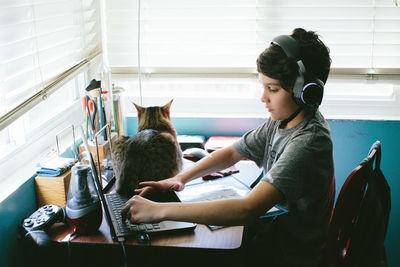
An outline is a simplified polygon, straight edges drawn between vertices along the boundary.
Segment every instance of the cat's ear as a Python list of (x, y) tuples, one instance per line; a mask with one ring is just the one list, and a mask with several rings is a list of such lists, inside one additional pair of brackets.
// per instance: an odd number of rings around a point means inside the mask
[(167, 103), (167, 104), (162, 107), (163, 112), (165, 116), (169, 119), (170, 117), (170, 108), (173, 101), (173, 99), (171, 99), (171, 101)]
[(139, 115), (143, 112), (144, 108), (138, 105), (133, 102), (132, 102), (136, 109)]
[(171, 106), (173, 101), (173, 99), (171, 99), (170, 102), (169, 102), (161, 108), (163, 108), (163, 109), (169, 112)]

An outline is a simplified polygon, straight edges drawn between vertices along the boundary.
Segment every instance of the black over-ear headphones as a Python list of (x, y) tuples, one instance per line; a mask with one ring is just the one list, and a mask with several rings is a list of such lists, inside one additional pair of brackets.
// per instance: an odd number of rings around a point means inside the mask
[(324, 83), (319, 79), (314, 76), (310, 73), (308, 73), (301, 59), (299, 46), (296, 40), (292, 37), (288, 35), (281, 35), (274, 38), (271, 43), (272, 44), (280, 46), (288, 57), (296, 60), (298, 67), (298, 75), (296, 78), (293, 88), (293, 98), (298, 105), (303, 108), (309, 110), (316, 110), (321, 103), (323, 95), (324, 87)]

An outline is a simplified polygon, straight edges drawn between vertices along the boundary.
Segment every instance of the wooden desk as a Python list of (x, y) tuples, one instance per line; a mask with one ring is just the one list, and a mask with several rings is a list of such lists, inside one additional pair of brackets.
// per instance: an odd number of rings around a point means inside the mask
[[(229, 264), (233, 266), (243, 266), (243, 256), (241, 252), (241, 248), (243, 239), (244, 226), (226, 227), (215, 230), (210, 230), (210, 228), (204, 225), (198, 224), (194, 230), (168, 232), (152, 235), (149, 243), (140, 243), (134, 239), (130, 239), (125, 241), (129, 264), (136, 266), (143, 264), (143, 266), (170, 266), (173, 262), (173, 266), (188, 266), (188, 259), (195, 266), (202, 264), (209, 266), (219, 266), (222, 264)], [(103, 215), (103, 220), (98, 233), (88, 236), (80, 236), (74, 239), (69, 243), (68, 241), (71, 230), (66, 224), (55, 224), (48, 232), (49, 236), (58, 243), (61, 249), (60, 255), (70, 255), (64, 266), (123, 266), (122, 248), (118, 242), (114, 242), (111, 237), (108, 225)], [(258, 177), (260, 171), (255, 165), (248, 162), (241, 162), (236, 165), (241, 171), (241, 175), (252, 176), (254, 177), (243, 181), (248, 184)]]

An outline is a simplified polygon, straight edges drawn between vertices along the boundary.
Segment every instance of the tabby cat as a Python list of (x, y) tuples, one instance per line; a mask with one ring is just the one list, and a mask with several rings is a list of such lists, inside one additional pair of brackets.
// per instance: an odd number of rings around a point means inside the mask
[(182, 153), (179, 145), (177, 141), (177, 134), (170, 120), (170, 109), (173, 99), (169, 103), (163, 106), (154, 106), (145, 108), (133, 103), (137, 110), (138, 114), (138, 126), (137, 133), (131, 137), (125, 136), (119, 137), (114, 143), (112, 147), (112, 159), (113, 167), (116, 178), (116, 191), (121, 194), (129, 197), (134, 194), (134, 189), (138, 188), (139, 182), (152, 180), (157, 181), (174, 176), (182, 170)]

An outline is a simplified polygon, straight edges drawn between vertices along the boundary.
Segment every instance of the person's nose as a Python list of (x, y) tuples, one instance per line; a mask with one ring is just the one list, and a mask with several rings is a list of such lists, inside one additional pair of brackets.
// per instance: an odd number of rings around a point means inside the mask
[(263, 92), (261, 98), (261, 102), (265, 103), (269, 103), (269, 97), (266, 91), (267, 90), (263, 90)]

